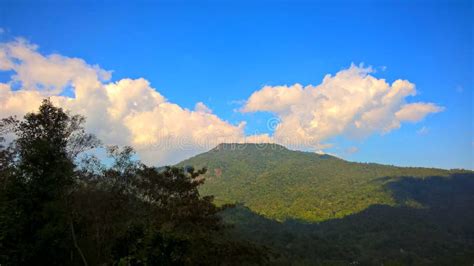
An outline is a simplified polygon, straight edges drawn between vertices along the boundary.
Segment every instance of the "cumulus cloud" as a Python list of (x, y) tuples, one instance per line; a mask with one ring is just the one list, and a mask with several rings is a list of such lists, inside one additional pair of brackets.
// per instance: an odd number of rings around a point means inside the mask
[(401, 107), (401, 109), (395, 113), (398, 120), (403, 121), (413, 122), (413, 123), (421, 121), (427, 114), (440, 112), (444, 110), (444, 108), (431, 103), (414, 103), (412, 104), (407, 104)]
[(212, 113), (212, 110), (205, 105), (204, 103), (200, 102), (198, 102), (195, 106), (195, 110), (196, 112), (207, 113)]
[(419, 122), (429, 114), (442, 111), (443, 107), (430, 103), (407, 103), (406, 98), (416, 95), (415, 85), (409, 81), (399, 79), (390, 84), (383, 79), (378, 79), (371, 75), (374, 71), (369, 67), (351, 65), (348, 69), (342, 70), (334, 76), (326, 75), (321, 84), (316, 86), (310, 85), (304, 87), (298, 83), (291, 86), (266, 86), (255, 92), (250, 96), (241, 110), (243, 112), (272, 112), (279, 117), (280, 122), (275, 128), (273, 137), (276, 142), (285, 143), (292, 140), (297, 140), (301, 145), (316, 148), (332, 137), (339, 135), (354, 138), (362, 138), (374, 133), (384, 134), (400, 127), (402, 122)]
[(283, 113), (287, 111), (289, 107), (290, 107), (301, 102), (304, 96), (304, 92), (303, 88), (300, 84), (296, 84), (290, 87), (286, 86), (265, 86), (260, 90), (252, 94), (242, 110), (243, 112), (268, 111), (280, 113)]
[[(54, 103), (75, 113), (79, 113), (87, 117), (87, 129), (95, 134), (107, 144), (130, 145), (134, 146), (143, 160), (151, 164), (161, 164), (174, 163), (184, 158), (209, 149), (221, 142), (241, 142), (245, 139), (244, 132), (245, 123), (233, 125), (219, 118), (202, 102), (196, 104), (195, 110), (188, 110), (168, 101), (144, 79), (124, 79), (110, 83), (111, 72), (102, 69), (96, 65), (89, 65), (82, 59), (66, 57), (58, 54), (44, 55), (38, 52), (38, 47), (23, 40), (19, 39), (12, 42), (0, 44), (0, 70), (13, 72), (11, 79), (5, 83), (0, 83), (0, 116), (21, 115), (36, 110), (44, 97), (50, 97)], [(66, 94), (66, 90), (72, 90), (71, 96)], [(254, 136), (251, 140), (256, 140), (262, 137)]]
[(385, 133), (397, 128), (404, 122), (418, 122), (430, 113), (441, 112), (443, 108), (431, 103), (406, 103), (406, 97), (416, 95), (415, 85), (405, 80), (397, 80), (390, 85), (384, 80), (371, 76), (372, 69), (355, 66), (341, 71), (334, 76), (327, 75), (319, 86), (297, 84), (290, 86), (266, 86), (252, 94), (242, 108), (243, 112), (271, 111), (277, 115), (267, 122), (273, 134), (244, 135), (245, 121), (235, 125), (219, 118), (205, 103), (198, 102), (192, 111), (169, 101), (144, 78), (111, 81), (112, 72), (103, 69), (97, 65), (91, 65), (79, 58), (72, 58), (58, 54), (44, 55), (38, 51), (38, 47), (20, 38), (11, 42), (0, 43), (0, 71), (12, 73), (10, 79), (0, 84), (0, 116), (22, 116), (37, 109), (43, 98), (48, 97), (57, 105), (87, 117), (86, 127), (106, 144), (131, 145), (136, 148), (140, 157), (147, 163), (155, 165), (174, 163), (185, 158), (210, 149), (221, 142), (256, 143), (279, 143), (289, 147), (310, 148), (316, 151), (332, 146), (323, 142), (336, 135), (363, 137), (376, 132)]
[(93, 66), (86, 64), (84, 60), (77, 58), (70, 58), (62, 56), (58, 54), (52, 54), (48, 56), (44, 56), (37, 52), (37, 46), (33, 45), (22, 39), (18, 39), (14, 42), (4, 43), (0, 45), (0, 70), (14, 71), (11, 82), (20, 84), (22, 89), (39, 91), (48, 96), (58, 94), (67, 86), (72, 86), (82, 92), (86, 92), (83, 90), (94, 89), (101, 86), (101, 81), (110, 80), (111, 72), (103, 70), (98, 66)]

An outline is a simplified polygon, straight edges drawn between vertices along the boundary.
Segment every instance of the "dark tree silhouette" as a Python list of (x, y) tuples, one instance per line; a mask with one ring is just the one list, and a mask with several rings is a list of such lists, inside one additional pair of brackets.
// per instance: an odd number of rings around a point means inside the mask
[[(85, 132), (83, 125), (85, 121), (83, 117), (70, 114), (52, 104), (50, 100), (44, 100), (37, 113), (29, 113), (21, 121), (14, 118), (3, 119), (0, 124), (0, 211), (0, 265), (185, 265), (210, 265), (260, 264), (267, 260), (262, 249), (244, 242), (227, 240), (225, 227), (218, 213), (229, 206), (217, 207), (212, 203), (212, 197), (201, 197), (197, 188), (205, 181), (199, 176), (206, 171), (171, 167), (160, 169), (145, 166), (137, 160), (132, 147), (119, 148), (115, 146), (106, 148), (112, 163), (108, 166), (103, 164), (99, 158), (83, 152), (99, 147), (99, 141), (92, 135)], [(15, 138), (7, 145), (3, 145), (7, 133)]]
[(13, 264), (63, 264), (74, 247), (80, 252), (79, 246), (73, 244), (75, 238), (71, 217), (70, 196), (73, 190), (74, 180), (74, 158), (80, 150), (84, 151), (97, 145), (95, 138), (85, 133), (82, 126), (84, 118), (77, 116), (70, 116), (60, 108), (54, 107), (50, 100), (44, 100), (37, 113), (28, 113), (21, 122), (13, 118), (4, 119), (2, 125), (3, 133), (8, 132), (12, 133), (17, 137), (7, 150), (2, 149), (2, 153), (10, 155), (1, 157), (9, 159), (9, 175), (2, 178), (3, 183), (1, 217), (1, 239), (2, 256), (7, 258)]

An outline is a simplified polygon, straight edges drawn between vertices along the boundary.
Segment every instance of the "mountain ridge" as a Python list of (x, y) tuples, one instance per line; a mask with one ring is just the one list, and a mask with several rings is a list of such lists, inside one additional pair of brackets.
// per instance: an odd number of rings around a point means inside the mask
[[(372, 205), (379, 204), (393, 206), (401, 205), (387, 187), (392, 183), (403, 178), (423, 179), (429, 177), (437, 177), (448, 178), (452, 175), (462, 173), (472, 175), (472, 171), (416, 167), (403, 167), (371, 163), (363, 163), (351, 162), (331, 155), (291, 150), (281, 145), (276, 144), (222, 143), (209, 151), (192, 157), (179, 163), (178, 166), (192, 166), (196, 168), (206, 167), (208, 171), (205, 175), (206, 181), (200, 190), (203, 195), (214, 195), (217, 203), (241, 203), (257, 213), (276, 220), (297, 219), (312, 222), (318, 222), (336, 218), (341, 218), (361, 211)], [(423, 206), (414, 199), (405, 199), (404, 205), (419, 208)]]

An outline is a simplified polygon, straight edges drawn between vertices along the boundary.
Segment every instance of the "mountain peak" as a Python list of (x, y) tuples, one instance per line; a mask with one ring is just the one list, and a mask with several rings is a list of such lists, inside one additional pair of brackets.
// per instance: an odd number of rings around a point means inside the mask
[(221, 143), (211, 150), (214, 151), (223, 151), (248, 150), (288, 150), (287, 148), (281, 145), (273, 143)]

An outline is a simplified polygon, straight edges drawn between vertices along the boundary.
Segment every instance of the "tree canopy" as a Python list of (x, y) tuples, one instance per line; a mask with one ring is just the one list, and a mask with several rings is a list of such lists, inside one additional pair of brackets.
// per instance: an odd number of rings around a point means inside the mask
[[(54, 106), (50, 100), (44, 100), (37, 113), (28, 113), (23, 119), (9, 118), (3, 119), (0, 125), (2, 145), (0, 151), (0, 265), (100, 265), (104, 264), (127, 265), (174, 265), (259, 264), (267, 259), (261, 249), (243, 241), (232, 241), (225, 237), (227, 229), (218, 213), (229, 206), (216, 207), (211, 196), (201, 197), (198, 188), (204, 181), (200, 176), (207, 170), (201, 169), (169, 167), (162, 169), (146, 166), (137, 160), (131, 147), (105, 147), (112, 163), (106, 165), (89, 150), (97, 148), (100, 143), (93, 135), (86, 133), (83, 126), (86, 118), (70, 114), (60, 108)], [(13, 136), (12, 142), (6, 143), (5, 139)]]

